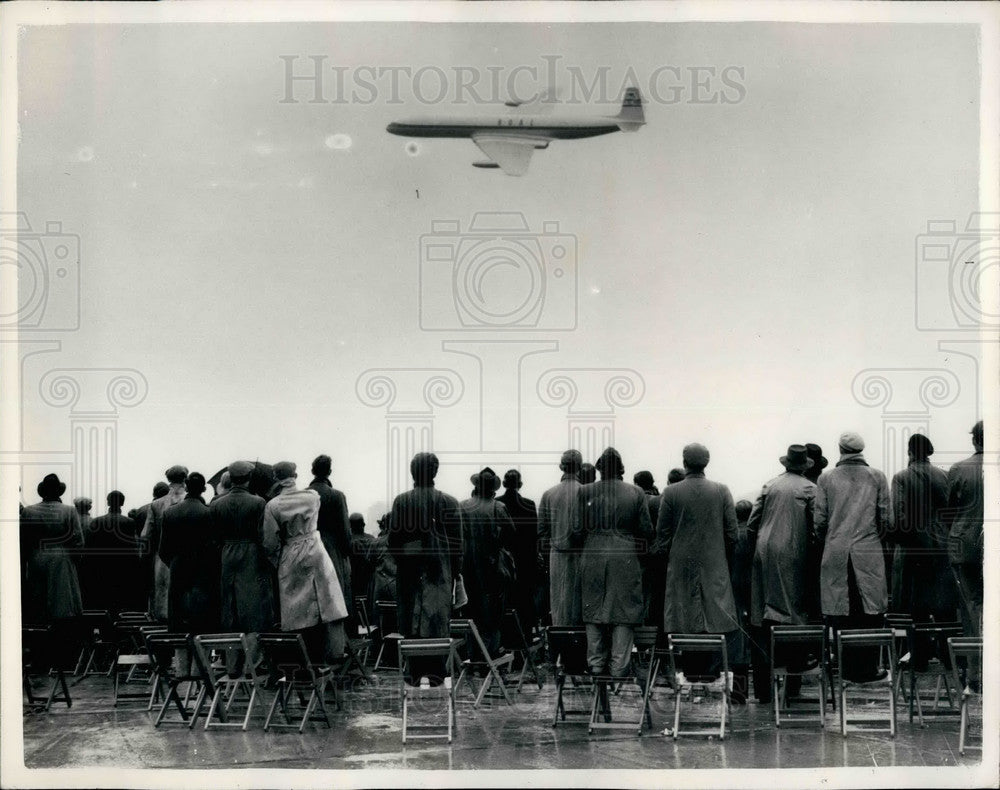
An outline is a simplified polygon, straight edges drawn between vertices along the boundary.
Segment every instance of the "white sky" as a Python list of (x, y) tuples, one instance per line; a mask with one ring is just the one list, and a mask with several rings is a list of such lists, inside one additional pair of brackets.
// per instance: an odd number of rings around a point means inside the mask
[[(777, 459), (791, 442), (818, 441), (833, 462), (839, 432), (851, 427), (867, 437), (869, 461), (882, 466), (882, 412), (854, 400), (851, 381), (866, 368), (947, 368), (962, 387), (949, 409), (931, 409), (931, 432), (943, 466), (969, 453), (968, 429), (978, 416), (975, 371), (968, 359), (937, 350), (944, 333), (918, 332), (914, 325), (915, 241), (930, 220), (953, 219), (963, 228), (979, 197), (978, 29), (962, 25), (711, 24), (515, 25), (313, 23), (261, 25), (84, 25), (24, 29), (19, 40), (19, 207), (37, 228), (54, 219), (81, 238), (82, 326), (64, 337), (61, 352), (31, 358), (25, 366), (25, 449), (68, 449), (68, 413), (40, 402), (36, 381), (49, 367), (135, 367), (149, 380), (147, 400), (120, 415), (118, 480), (130, 507), (141, 504), (166, 467), (176, 461), (209, 475), (236, 457), (296, 460), (306, 481), (311, 457), (326, 451), (351, 509), (369, 512), (386, 494), (385, 411), (360, 403), (355, 382), (366, 368), (452, 367), (465, 382), (464, 398), (435, 417), (435, 450), (478, 451), (480, 412), (474, 360), (442, 351), (442, 341), (470, 339), (470, 332), (422, 332), (418, 318), (420, 239), (436, 220), (458, 220), (465, 231), (474, 211), (521, 211), (534, 231), (551, 221), (578, 243), (579, 322), (576, 330), (528, 335), (558, 342), (558, 350), (524, 360), (520, 449), (558, 453), (567, 445), (566, 411), (540, 403), (534, 381), (547, 368), (627, 367), (641, 374), (646, 391), (635, 407), (617, 409), (615, 441), (630, 475), (648, 467), (661, 487), (687, 441), (703, 441), (713, 452), (708, 474), (746, 496), (780, 470)], [(313, 54), (354, 74), (364, 66), (502, 67), (505, 80), (519, 64), (544, 69), (543, 55), (559, 55), (562, 96), (569, 94), (568, 66), (592, 77), (606, 66), (614, 101), (559, 108), (598, 115), (617, 113), (617, 87), (631, 65), (645, 94), (647, 126), (639, 132), (551, 144), (520, 179), (469, 166), (483, 156), (469, 140), (422, 140), (416, 157), (384, 129), (388, 122), (421, 114), (506, 114), (504, 107), (422, 106), (404, 78), (397, 105), (385, 103), (386, 80), (372, 103), (310, 104), (311, 87), (296, 85), (297, 104), (285, 104), (283, 54), (304, 74)], [(742, 68), (743, 101), (731, 104), (656, 103), (643, 81), (665, 64), (680, 67), (684, 85), (693, 66)], [(508, 381), (509, 395), (488, 391), (503, 408), (481, 415), (487, 435), (515, 421), (517, 388)], [(460, 498), (468, 495), (470, 464), (445, 467), (438, 484)], [(524, 494), (536, 498), (560, 476), (556, 467), (526, 469)], [(895, 408), (923, 408), (913, 394), (900, 393)], [(351, 147), (337, 150), (324, 142), (332, 135), (349, 135)], [(332, 68), (323, 87), (327, 98), (337, 97)], [(25, 479), (25, 501), (33, 501), (35, 479)], [(946, 283), (936, 270), (922, 282)]]

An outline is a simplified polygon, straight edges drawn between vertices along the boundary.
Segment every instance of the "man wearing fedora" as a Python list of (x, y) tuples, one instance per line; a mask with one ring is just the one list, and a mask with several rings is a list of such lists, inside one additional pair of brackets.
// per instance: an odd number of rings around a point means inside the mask
[(470, 477), (473, 487), (473, 496), (460, 503), (459, 510), (464, 548), (462, 576), (469, 601), (464, 611), (475, 623), (491, 656), (497, 655), (500, 645), (501, 622), (510, 580), (504, 577), (500, 558), (501, 548), (511, 552), (515, 537), (515, 527), (504, 504), (494, 498), (501, 480), (489, 466)]
[(650, 549), (653, 533), (646, 496), (637, 486), (624, 482), (624, 466), (621, 455), (611, 446), (602, 453), (595, 466), (601, 476), (600, 481), (579, 488), (579, 530), (582, 535), (581, 580), (583, 620), (586, 626), (589, 668), (593, 674), (623, 677), (629, 671), (635, 627), (641, 625), (645, 611), (640, 556)]
[[(814, 463), (803, 445), (793, 444), (779, 460), (786, 471), (764, 485), (754, 505), (748, 521), (748, 537), (754, 548), (751, 576), (751, 622), (754, 627), (754, 688), (757, 699), (763, 703), (771, 700), (771, 658), (769, 654), (771, 630), (775, 625), (801, 625), (809, 622), (806, 606), (806, 571), (810, 533), (814, 530), (813, 511), (817, 487), (803, 475)], [(798, 677), (790, 677), (787, 692), (793, 697), (798, 691)]]
[(578, 512), (578, 491), (581, 486), (577, 475), (583, 463), (581, 453), (576, 450), (566, 450), (561, 457), (559, 467), (562, 473), (560, 482), (543, 493), (539, 505), (539, 526), (538, 531), (540, 546), (549, 563), (549, 606), (552, 626), (577, 626), (582, 624), (580, 561), (579, 547), (574, 542), (574, 534), (577, 528)]
[(83, 610), (77, 570), (71, 558), (71, 551), (84, 546), (84, 538), (77, 510), (71, 505), (61, 503), (67, 486), (55, 474), (47, 474), (36, 488), (42, 502), (25, 506), (20, 516), (20, 543), (23, 578), (22, 595), (22, 621), (26, 623), (49, 623), (62, 626), (70, 626)]
[[(817, 535), (825, 541), (821, 569), (821, 605), (823, 614), (836, 629), (880, 627), (888, 602), (882, 541), (891, 521), (891, 507), (888, 482), (882, 472), (869, 466), (863, 456), (865, 444), (861, 436), (853, 432), (845, 432), (839, 439), (840, 459), (833, 470), (826, 473), (819, 480), (815, 508), (815, 524)], [(886, 671), (878, 668), (878, 650), (857, 649), (845, 657), (842, 672), (851, 680), (865, 682), (883, 677)]]
[(173, 465), (165, 473), (168, 485), (168, 491), (163, 497), (156, 499), (150, 504), (146, 520), (142, 530), (140, 547), (144, 557), (151, 557), (152, 575), (149, 602), (149, 613), (156, 621), (166, 622), (168, 616), (169, 568), (159, 557), (159, 550), (163, 515), (165, 511), (183, 500), (186, 496), (185, 483), (188, 472), (187, 468), (181, 465)]

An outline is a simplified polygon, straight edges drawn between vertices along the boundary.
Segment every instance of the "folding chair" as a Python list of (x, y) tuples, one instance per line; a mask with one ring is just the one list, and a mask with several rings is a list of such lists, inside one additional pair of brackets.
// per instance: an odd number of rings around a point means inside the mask
[[(634, 674), (630, 677), (622, 677), (607, 675), (592, 675), (594, 686), (588, 734), (592, 734), (595, 729), (610, 729), (635, 730), (637, 735), (641, 737), (643, 725), (653, 726), (647, 705), (648, 701), (643, 681), (638, 680), (642, 673), (637, 666), (633, 666)], [(615, 688), (612, 696), (618, 697), (622, 689), (630, 679), (636, 682), (641, 701), (638, 720), (613, 720), (611, 709), (611, 697), (607, 694), (610, 687)], [(656, 626), (641, 626), (635, 628), (633, 634), (633, 655), (631, 660), (635, 661), (640, 656), (650, 656), (657, 642), (658, 630)]]
[[(158, 678), (168, 686), (162, 704), (154, 722), (154, 727), (159, 727), (164, 720), (171, 701), (176, 705), (182, 721), (191, 729), (195, 726), (207, 695), (215, 693), (211, 676), (203, 672), (196, 658), (196, 653), (190, 634), (154, 632), (146, 636), (147, 650)], [(193, 710), (188, 709), (187, 698), (195, 685), (199, 688)], [(182, 702), (178, 689), (182, 683), (188, 683), (188, 693)]]
[[(205, 723), (206, 732), (210, 727), (247, 729), (257, 695), (257, 689), (249, 662), (249, 653), (246, 635), (242, 633), (196, 635), (193, 640), (201, 672), (210, 678), (213, 691)], [(242, 692), (247, 698), (247, 705), (242, 721), (229, 721), (229, 715), (237, 694)], [(213, 722), (214, 714), (218, 714), (218, 721)], [(213, 660), (213, 654), (219, 657)]]
[[(514, 655), (508, 652), (497, 658), (491, 657), (473, 620), (467, 619), (451, 619), (450, 624), (450, 632), (451, 638), (462, 641), (466, 656), (461, 663), (461, 670), (457, 683), (460, 687), (463, 679), (467, 681), (475, 698), (473, 707), (477, 708), (495, 683), (509, 706), (513, 704), (500, 670), (508, 669), (512, 666)], [(471, 676), (478, 670), (486, 673), (481, 685), (477, 692)]]
[[(720, 740), (724, 740), (726, 723), (730, 701), (730, 690), (731, 676), (729, 671), (728, 658), (724, 634), (667, 634), (667, 640), (671, 671), (676, 685), (674, 723), (672, 735), (675, 740), (681, 735), (718, 735)], [(687, 688), (692, 693), (695, 685), (703, 687), (706, 692), (713, 691), (721, 691), (721, 709), (719, 726), (708, 729), (687, 730), (681, 733), (680, 726), (682, 692)], [(720, 674), (717, 680), (701, 681), (699, 675), (694, 674), (688, 679), (682, 668), (690, 657), (704, 655), (709, 662), (717, 662)]]
[(372, 626), (369, 616), (367, 605), (368, 601), (367, 596), (356, 596), (354, 600), (358, 621), (358, 632), (353, 641), (355, 650), (362, 665), (368, 662), (374, 642), (375, 637), (378, 631), (378, 626)]
[[(959, 715), (960, 711), (954, 708), (949, 685), (952, 674), (947, 644), (949, 638), (962, 636), (963, 630), (960, 622), (947, 623), (913, 623), (907, 629), (907, 639), (909, 659), (906, 663), (906, 669), (909, 679), (909, 722), (913, 722), (914, 706), (917, 711), (919, 726), (924, 727), (924, 716)], [(918, 682), (923, 679), (934, 679), (935, 683), (932, 709), (925, 714), (923, 708)], [(938, 707), (943, 684), (949, 707), (943, 710)]]
[[(821, 625), (781, 625), (772, 627), (770, 650), (772, 669), (772, 695), (776, 728), (781, 726), (782, 713), (787, 721), (802, 721), (812, 717), (790, 712), (787, 700), (788, 677), (816, 677), (819, 683), (819, 721), (821, 728), (825, 725), (827, 688), (826, 683), (829, 673), (827, 637), (827, 629)], [(792, 650), (803, 658), (794, 664), (790, 659)], [(817, 663), (810, 666), (811, 662), (806, 663), (805, 656), (812, 656)]]
[[(113, 706), (117, 707), (118, 703), (123, 700), (149, 699), (149, 705), (147, 709), (151, 710), (153, 699), (158, 693), (152, 658), (148, 653), (145, 638), (151, 632), (166, 632), (166, 627), (152, 624), (147, 618), (119, 620), (114, 622), (113, 629), (117, 652), (111, 671), (113, 679)], [(153, 693), (146, 691), (129, 693), (121, 691), (121, 685), (131, 683), (135, 675), (140, 671), (144, 673), (143, 681), (154, 683)]]
[[(877, 688), (881, 686), (887, 686), (889, 693), (889, 728), (865, 727), (856, 727), (855, 731), (871, 732), (878, 731), (888, 731), (893, 738), (896, 732), (896, 684), (894, 678), (896, 666), (895, 636), (893, 629), (864, 629), (842, 630), (837, 633), (837, 643), (841, 731), (844, 736), (848, 735), (847, 692), (851, 687)], [(844, 658), (845, 654), (861, 649), (878, 650), (880, 656), (885, 657), (886, 669), (886, 677), (875, 680), (856, 680), (846, 677)], [(854, 718), (859, 721), (881, 721), (884, 717), (870, 715)]]
[[(452, 742), (454, 731), (457, 725), (456, 706), (456, 688), (455, 669), (459, 661), (456, 651), (459, 641), (451, 638), (431, 638), (421, 639), (406, 638), (398, 640), (399, 678), (402, 701), (402, 743), (406, 743), (408, 739), (429, 739), (446, 738), (448, 743)], [(439, 686), (422, 687), (417, 683), (406, 683), (407, 674), (413, 679), (413, 674), (410, 670), (410, 662), (412, 658), (425, 659), (444, 659), (448, 674)], [(412, 700), (421, 699), (438, 696), (446, 699), (447, 724), (414, 724), (410, 718), (409, 709)], [(416, 729), (420, 734), (411, 734)], [(446, 731), (440, 732), (443, 727)]]
[[(404, 636), (398, 631), (397, 620), (397, 606), (395, 602), (389, 601), (376, 601), (375, 608), (378, 619), (378, 626), (381, 643), (374, 667), (376, 673), (382, 666), (382, 662), (388, 646), (390, 655), (398, 656), (397, 643)], [(398, 667), (384, 667), (388, 669), (398, 669)]]
[(587, 659), (587, 641), (585, 627), (549, 626), (546, 631), (550, 656), (553, 662), (556, 693), (556, 700), (552, 724), (552, 728), (561, 722), (566, 722), (567, 716), (592, 716), (589, 709), (569, 709), (565, 706), (564, 695), (566, 681), (570, 680), (576, 687), (581, 681), (589, 687), (590, 677)]
[(108, 610), (83, 610), (81, 617), (81, 626), (84, 641), (73, 674), (78, 677), (76, 683), (93, 674), (110, 674), (113, 662), (107, 668), (99, 669), (93, 669), (98, 653), (103, 652), (113, 655), (116, 651), (114, 640), (113, 624)]
[(972, 690), (966, 682), (970, 666), (977, 666), (981, 669), (983, 658), (983, 641), (981, 637), (949, 637), (947, 641), (953, 676), (957, 688), (962, 689), (962, 694), (960, 704), (960, 722), (959, 751), (963, 756), (967, 749), (981, 751), (983, 745), (975, 746), (966, 745), (969, 725), (969, 705), (971, 698), (981, 696), (979, 692)]
[[(68, 709), (73, 705), (62, 666), (55, 658), (54, 652), (55, 646), (51, 626), (29, 626), (22, 627), (22, 678), (28, 712), (48, 712), (53, 702), (65, 702)], [(44, 699), (37, 698), (33, 692), (31, 680), (32, 675), (40, 675), (51, 680), (52, 684)], [(57, 691), (61, 688), (62, 696), (57, 696)]]
[[(896, 684), (895, 689), (897, 697), (902, 694), (904, 701), (908, 701), (908, 695), (902, 684), (902, 678), (908, 668), (910, 657), (907, 629), (914, 624), (913, 617), (907, 613), (885, 613), (883, 626), (893, 631), (896, 659), (894, 678)], [(886, 659), (884, 655), (882, 659), (884, 664)]]
[[(325, 702), (325, 692), (328, 687), (332, 687), (337, 701), (336, 687), (332, 684), (334, 673), (331, 667), (314, 663), (309, 657), (302, 635), (297, 633), (261, 633), (257, 639), (264, 661), (272, 673), (278, 674), (276, 692), (264, 723), (264, 732), (272, 728), (297, 728), (300, 733), (304, 732), (305, 724), (320, 717), (313, 713), (316, 707), (328, 728), (332, 727)], [(288, 702), (294, 690), (303, 708), (303, 716), (297, 725), (289, 719)], [(285, 720), (285, 724), (273, 723), (274, 715), (279, 704)], [(309, 692), (308, 702), (304, 697), (304, 692)]]
[(515, 609), (507, 609), (504, 614), (501, 625), (501, 644), (511, 653), (522, 662), (516, 690), (520, 692), (527, 672), (530, 669), (539, 690), (543, 689), (543, 684), (537, 662), (537, 654), (541, 652), (544, 646), (542, 639), (536, 635), (528, 642)]

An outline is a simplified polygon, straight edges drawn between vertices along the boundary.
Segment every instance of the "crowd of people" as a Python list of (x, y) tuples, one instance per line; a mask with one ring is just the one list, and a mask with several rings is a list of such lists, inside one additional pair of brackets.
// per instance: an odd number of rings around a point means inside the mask
[[(755, 502), (734, 500), (727, 486), (707, 479), (710, 451), (699, 443), (683, 447), (683, 467), (671, 470), (662, 494), (644, 469), (626, 483), (623, 457), (611, 446), (590, 466), (575, 449), (561, 454), (560, 479), (535, 502), (521, 495), (522, 475), (513, 468), (501, 477), (488, 466), (471, 476), (472, 495), (462, 502), (434, 487), (439, 461), (432, 452), (415, 454), (410, 466), (413, 484), (379, 521), (379, 537), (366, 534), (363, 516), (348, 513), (345, 495), (331, 485), (332, 459), (324, 454), (313, 460), (311, 484), (299, 488), (296, 463), (285, 461), (268, 468), (262, 482), (260, 465), (236, 460), (222, 473), (208, 502), (206, 477), (179, 465), (170, 467), (148, 503), (123, 515), (124, 497), (118, 490), (107, 493), (108, 514), (92, 519), (90, 500), (61, 503), (67, 486), (51, 473), (37, 485), (41, 503), (21, 507), (22, 621), (71, 629), (84, 610), (145, 611), (172, 630), (187, 633), (297, 631), (317, 661), (335, 661), (360, 623), (355, 597), (396, 602), (397, 628), (406, 637), (445, 637), (456, 614), (473, 619), (490, 654), (502, 654), (501, 622), (505, 611), (513, 608), (525, 633), (549, 625), (586, 627), (590, 672), (621, 677), (630, 674), (634, 627), (653, 624), (666, 633), (724, 634), (735, 682), (734, 700), (746, 701), (752, 667), (753, 693), (762, 703), (771, 699), (769, 632), (775, 625), (825, 621), (838, 628), (878, 627), (887, 611), (911, 614), (916, 622), (961, 620), (968, 635), (981, 635), (983, 591), (983, 424), (971, 429), (974, 453), (945, 472), (931, 464), (931, 439), (916, 433), (907, 442), (909, 465), (890, 480), (865, 460), (863, 439), (851, 431), (839, 436), (839, 458), (831, 469), (818, 444), (792, 444), (778, 460), (785, 471), (764, 484)], [(854, 681), (878, 678), (878, 654), (860, 654), (840, 670)], [(685, 667), (694, 676), (718, 677), (719, 667), (709, 662)], [(804, 654), (795, 658), (805, 667), (820, 658)], [(439, 669), (430, 664), (418, 672), (433, 676)]]

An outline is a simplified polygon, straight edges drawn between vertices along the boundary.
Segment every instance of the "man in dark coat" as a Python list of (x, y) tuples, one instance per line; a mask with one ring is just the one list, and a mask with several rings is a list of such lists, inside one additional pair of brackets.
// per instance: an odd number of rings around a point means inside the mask
[(137, 611), (147, 610), (152, 586), (155, 551), (148, 551), (141, 537), (152, 502), (165, 496), (170, 491), (168, 483), (160, 481), (155, 484), (152, 494), (152, 500), (135, 509), (129, 511), (128, 516), (135, 524), (139, 558), (139, 566), (136, 596), (141, 603), (135, 607)]
[(520, 623), (526, 634), (530, 635), (537, 622), (535, 604), (538, 582), (539, 549), (538, 544), (538, 519), (535, 502), (520, 495), (522, 480), (519, 470), (511, 469), (505, 473), (503, 480), (504, 494), (495, 499), (505, 506), (514, 526), (513, 544), (510, 548), (513, 554), (516, 570), (516, 583), (513, 588), (513, 596), (507, 605), (516, 609)]
[(158, 556), (170, 570), (167, 620), (170, 631), (196, 634), (218, 632), (219, 618), (220, 557), (213, 525), (212, 514), (201, 496), (207, 488), (204, 476), (192, 471), (185, 480), (186, 497), (182, 501), (164, 512)]
[(737, 537), (731, 568), (731, 580), (739, 624), (739, 635), (734, 641), (734, 649), (732, 654), (728, 656), (733, 672), (733, 687), (731, 698), (736, 704), (745, 704), (749, 693), (749, 668), (751, 661), (751, 655), (754, 649), (750, 623), (751, 581), (754, 548), (748, 532), (748, 521), (754, 505), (748, 499), (735, 502), (735, 511), (737, 523)]
[[(662, 621), (665, 578), (665, 568), (662, 555), (653, 554), (651, 543), (640, 555), (643, 577), (644, 625), (658, 625)], [(660, 493), (655, 485), (652, 473), (647, 470), (643, 470), (634, 474), (633, 483), (646, 493), (651, 525), (657, 524), (660, 501)]]
[(48, 474), (38, 485), (37, 490), (42, 502), (24, 507), (20, 520), (20, 544), (23, 579), (22, 594), (22, 621), (26, 623), (50, 623), (62, 629), (72, 629), (73, 623), (83, 609), (77, 570), (71, 558), (71, 553), (84, 545), (84, 538), (77, 510), (71, 505), (62, 504), (61, 498), (67, 487), (55, 474)]
[(333, 563), (349, 613), (348, 621), (345, 625), (348, 633), (356, 633), (356, 625), (351, 574), (351, 543), (352, 539), (346, 497), (342, 492), (332, 487), (330, 477), (332, 470), (332, 459), (324, 454), (316, 457), (311, 465), (314, 478), (308, 487), (320, 494), (320, 505), (318, 527), (323, 543)]
[(274, 630), (276, 617), (273, 595), (273, 571), (263, 547), (263, 518), (265, 503), (263, 498), (250, 493), (249, 486), (254, 464), (244, 461), (234, 461), (228, 467), (229, 489), (211, 502), (210, 507), (216, 535), (221, 547), (220, 620), (222, 630), (226, 632), (241, 632), (251, 635)]
[(908, 467), (894, 475), (891, 484), (893, 523), (888, 537), (897, 547), (898, 560), (894, 569), (893, 588), (897, 593), (893, 598), (893, 611), (910, 613), (916, 622), (928, 622), (932, 615), (939, 623), (954, 620), (957, 607), (955, 584), (948, 561), (947, 548), (947, 532), (941, 516), (948, 502), (948, 481), (945, 473), (930, 463), (929, 458), (934, 452), (932, 441), (922, 434), (913, 434), (908, 441)]
[(546, 490), (541, 497), (539, 511), (539, 538), (542, 551), (548, 555), (549, 567), (549, 593), (551, 621), (554, 626), (577, 626), (582, 624), (581, 578), (580, 571), (580, 547), (578, 541), (578, 492), (581, 485), (577, 476), (582, 464), (582, 456), (578, 450), (567, 450), (561, 455), (560, 468), (563, 474), (560, 483)]
[(119, 611), (140, 610), (145, 606), (140, 578), (141, 569), (138, 553), (138, 539), (135, 522), (121, 513), (125, 498), (121, 491), (112, 491), (107, 496), (108, 514), (93, 519), (85, 533), (85, 552), (81, 559), (80, 571), (82, 595), (87, 609), (108, 610), (114, 617)]
[(188, 472), (187, 468), (181, 465), (174, 465), (166, 471), (165, 476), (169, 484), (167, 493), (150, 504), (146, 521), (141, 534), (140, 549), (144, 556), (148, 557), (152, 572), (149, 600), (149, 612), (156, 621), (165, 623), (168, 618), (169, 567), (160, 557), (159, 550), (161, 538), (163, 515), (167, 509), (181, 502), (186, 496), (185, 482)]
[(349, 522), (352, 535), (351, 561), (352, 587), (356, 596), (367, 596), (369, 600), (368, 609), (372, 610), (372, 584), (375, 567), (374, 561), (375, 538), (365, 531), (365, 521), (363, 515), (359, 513), (352, 513), (349, 518)]
[[(733, 498), (727, 486), (707, 480), (704, 471), (710, 459), (709, 451), (702, 444), (688, 444), (682, 452), (686, 479), (666, 488), (663, 494), (656, 531), (656, 550), (665, 553), (667, 571), (665, 589), (664, 632), (726, 634), (727, 642), (734, 646), (739, 634), (739, 624), (730, 577), (730, 568), (737, 537), (737, 530)], [(702, 655), (684, 663), (683, 671), (689, 676), (719, 677), (720, 669), (714, 662), (705, 662)]]
[(391, 514), (386, 512), (378, 521), (380, 531), (374, 543), (372, 553), (374, 568), (372, 599), (372, 610), (374, 610), (374, 602), (381, 601), (389, 601), (393, 602), (397, 601), (396, 581), (397, 573), (395, 557), (393, 553), (389, 551), (388, 544), (389, 525)]
[(578, 530), (583, 543), (581, 565), (583, 619), (586, 624), (589, 668), (593, 674), (623, 677), (629, 671), (635, 626), (641, 625), (644, 612), (640, 553), (652, 542), (653, 532), (646, 496), (639, 487), (623, 482), (624, 467), (620, 454), (610, 446), (602, 454), (595, 465), (602, 480), (579, 488), (579, 515)]
[[(820, 571), (823, 549), (823, 545), (814, 532), (810, 537), (809, 547), (807, 553), (805, 577), (805, 588), (803, 605), (811, 621), (820, 621), (822, 617), (820, 601)], [(823, 470), (828, 466), (829, 462), (825, 457), (820, 445), (813, 443), (805, 443), (808, 458), (813, 461), (813, 465), (805, 470), (804, 477), (817, 485)]]
[[(825, 540), (821, 571), (821, 604), (823, 613), (836, 629), (875, 628), (881, 625), (888, 601), (882, 538), (887, 532), (892, 517), (888, 482), (882, 472), (870, 467), (863, 457), (864, 441), (857, 433), (849, 432), (842, 434), (839, 441), (841, 457), (835, 468), (820, 478), (815, 505), (815, 532)], [(878, 650), (856, 649), (844, 657), (843, 675), (853, 681), (868, 681), (884, 677), (886, 670), (878, 668)]]
[[(949, 530), (948, 553), (959, 592), (961, 614), (966, 636), (982, 636), (984, 533), (984, 493), (983, 460), (984, 443), (983, 422), (979, 420), (971, 431), (974, 454), (952, 466), (948, 473), (948, 506), (945, 515)], [(978, 674), (970, 674), (971, 681), (978, 684)]]
[[(491, 468), (487, 467), (472, 476), (473, 496), (459, 504), (464, 554), (462, 575), (468, 599), (465, 615), (474, 621), (491, 656), (498, 655), (500, 647), (500, 630), (509, 581), (503, 576), (500, 565), (500, 549), (512, 551), (515, 535), (515, 527), (504, 505), (494, 498), (501, 481)], [(522, 584), (519, 575), (516, 584)]]
[[(747, 525), (749, 539), (754, 547), (751, 580), (751, 622), (755, 630), (754, 684), (757, 700), (769, 703), (771, 696), (771, 667), (770, 644), (771, 630), (776, 625), (805, 625), (809, 618), (805, 605), (806, 566), (811, 535), (814, 530), (814, 505), (817, 487), (803, 475), (813, 464), (804, 445), (791, 445), (779, 461), (786, 469), (784, 473), (766, 483), (757, 499)], [(790, 678), (787, 691), (792, 697), (798, 693), (798, 678)]]
[[(435, 454), (420, 452), (411, 460), (410, 469), (414, 484), (413, 489), (397, 496), (393, 503), (387, 540), (389, 549), (396, 557), (397, 571), (397, 624), (403, 636), (416, 638), (447, 637), (450, 631), (454, 580), (461, 573), (463, 559), (462, 532), (457, 499), (434, 488), (439, 462)], [(443, 678), (445, 671), (443, 662), (429, 661), (410, 667), (416, 677)]]

